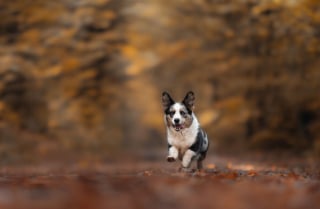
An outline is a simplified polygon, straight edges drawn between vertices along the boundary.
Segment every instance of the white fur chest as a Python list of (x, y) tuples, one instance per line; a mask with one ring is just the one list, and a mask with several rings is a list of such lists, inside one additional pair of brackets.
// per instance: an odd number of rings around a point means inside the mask
[(182, 130), (181, 131), (177, 131), (172, 128), (171, 127), (167, 129), (167, 139), (169, 144), (177, 148), (181, 151), (183, 152), (193, 145), (196, 140), (196, 139), (198, 132), (199, 124), (195, 116), (193, 119), (193, 121), (190, 127)]

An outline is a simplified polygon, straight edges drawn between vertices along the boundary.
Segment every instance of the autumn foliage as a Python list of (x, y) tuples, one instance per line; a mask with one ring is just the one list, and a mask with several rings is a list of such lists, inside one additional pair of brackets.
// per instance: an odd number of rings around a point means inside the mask
[[(164, 131), (160, 95), (163, 90), (168, 90), (178, 97), (192, 89), (196, 94), (196, 111), (201, 123), (208, 132), (215, 151), (232, 153), (251, 150), (276, 150), (320, 155), (319, 114), (320, 105), (319, 36), (320, 15), (319, 6), (316, 0), (286, 1), (229, 0), (193, 1), (180, 0), (176, 1), (155, 0), (151, 1), (85, 0), (78, 1), (66, 0), (52, 1), (30, 0), (22, 1), (12, 0), (0, 2), (1, 19), (0, 24), (0, 130), (0, 154), (2, 159), (9, 163), (64, 157), (103, 159), (112, 159), (124, 150), (129, 157), (134, 155), (151, 158), (160, 157), (153, 151), (165, 148)], [(145, 153), (145, 147), (152, 152)]]

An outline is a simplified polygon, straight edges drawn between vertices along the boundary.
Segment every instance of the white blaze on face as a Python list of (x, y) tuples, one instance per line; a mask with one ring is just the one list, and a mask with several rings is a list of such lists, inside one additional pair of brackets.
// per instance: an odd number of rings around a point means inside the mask
[(172, 124), (176, 124), (175, 121), (178, 120), (179, 120), (179, 123), (177, 124), (182, 124), (184, 123), (184, 119), (181, 114), (181, 110), (183, 107), (184, 106), (179, 103), (177, 103), (173, 105), (172, 108), (175, 113), (174, 114), (172, 118)]

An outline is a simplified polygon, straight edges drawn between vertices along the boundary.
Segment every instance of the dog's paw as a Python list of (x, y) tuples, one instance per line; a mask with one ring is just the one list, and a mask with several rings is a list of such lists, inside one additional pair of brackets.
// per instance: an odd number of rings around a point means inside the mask
[(174, 162), (176, 159), (173, 157), (168, 156), (167, 159), (168, 162)]
[(195, 172), (195, 170), (190, 168), (185, 167), (181, 167), (179, 170), (180, 172), (187, 173), (191, 173)]

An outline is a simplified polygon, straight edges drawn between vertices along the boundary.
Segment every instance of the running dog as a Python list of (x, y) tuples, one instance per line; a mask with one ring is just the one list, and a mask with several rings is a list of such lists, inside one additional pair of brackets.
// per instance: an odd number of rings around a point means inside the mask
[(169, 152), (167, 159), (168, 162), (173, 162), (179, 159), (182, 165), (181, 169), (184, 171), (191, 171), (190, 166), (193, 161), (197, 161), (197, 169), (199, 170), (203, 168), (202, 161), (205, 159), (207, 151), (209, 147), (209, 143), (207, 135), (201, 128), (199, 123), (193, 111), (195, 98), (193, 91), (189, 91), (184, 98), (182, 102), (175, 102), (167, 92), (162, 92), (162, 102), (164, 113), (164, 120), (166, 125), (167, 131), (168, 152)]

